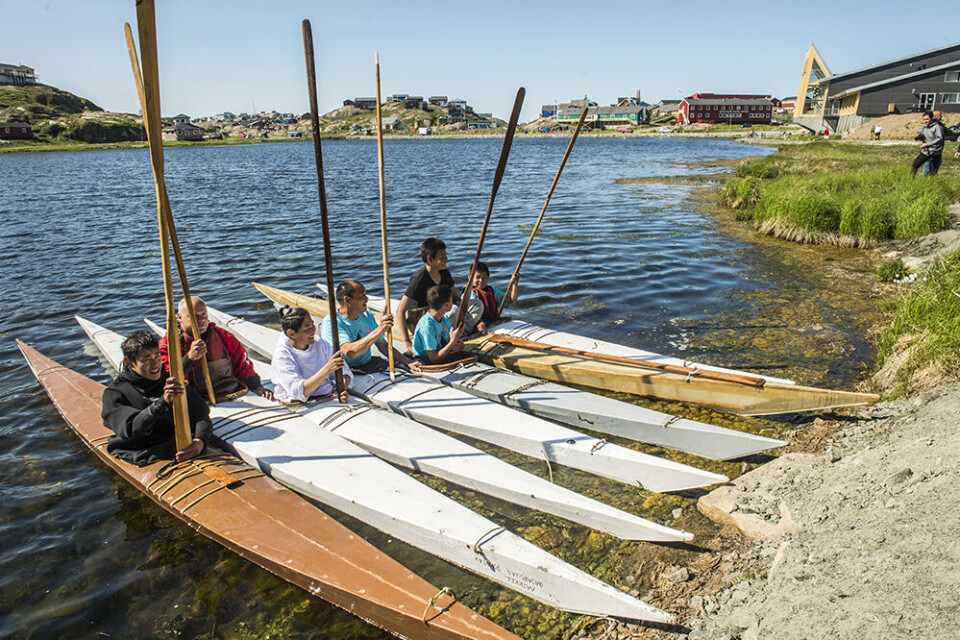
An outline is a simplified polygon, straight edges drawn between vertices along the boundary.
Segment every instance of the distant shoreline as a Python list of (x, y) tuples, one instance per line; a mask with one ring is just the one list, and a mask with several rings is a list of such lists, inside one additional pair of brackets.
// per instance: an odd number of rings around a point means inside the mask
[[(628, 133), (606, 132), (587, 132), (580, 134), (585, 138), (639, 139), (654, 138), (724, 138), (760, 144), (773, 144), (795, 137), (774, 131), (764, 131), (760, 137), (749, 138), (749, 131), (662, 133), (658, 132)], [(147, 141), (104, 143), (37, 143), (19, 144), (15, 141), (8, 141), (0, 144), (0, 153), (69, 152), (99, 150), (141, 149), (149, 147)], [(313, 138), (233, 138), (221, 140), (191, 141), (165, 141), (163, 147), (200, 147), (307, 142)], [(446, 133), (438, 135), (398, 134), (391, 133), (383, 139), (424, 140), (502, 139), (503, 133), (487, 133), (465, 134)], [(544, 133), (528, 133), (517, 131), (516, 138), (570, 138), (570, 132)], [(376, 141), (376, 136), (337, 136), (322, 137), (323, 140)]]

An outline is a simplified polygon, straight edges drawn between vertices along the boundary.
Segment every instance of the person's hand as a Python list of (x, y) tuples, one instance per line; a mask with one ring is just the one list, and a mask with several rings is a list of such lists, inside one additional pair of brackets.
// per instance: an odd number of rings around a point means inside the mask
[(184, 394), (185, 390), (184, 386), (175, 378), (170, 377), (166, 380), (162, 394), (162, 398), (165, 403), (169, 405), (172, 404), (175, 398)]
[(269, 400), (274, 400), (274, 394), (268, 389), (262, 386), (261, 386), (254, 390), (256, 394)]
[(348, 392), (345, 388), (340, 394), (339, 397), (340, 403), (345, 404), (348, 402)]
[(340, 352), (336, 352), (327, 363), (324, 367), (328, 370), (328, 374), (334, 372), (343, 368), (344, 363), (342, 354)]
[(196, 457), (202, 453), (205, 447), (205, 443), (199, 439), (194, 439), (190, 445), (184, 449), (176, 453), (175, 458), (176, 462), (182, 462)]
[(207, 351), (205, 344), (203, 340), (194, 340), (191, 345), (186, 355), (193, 361), (198, 361), (206, 355)]
[(394, 322), (393, 315), (386, 315), (386, 314), (381, 317), (378, 329), (381, 335), (388, 334), (392, 330)]
[(456, 329), (451, 332), (450, 339), (451, 345), (450, 353), (454, 353), (461, 350), (463, 345), (462, 341), (462, 337), (464, 326), (462, 325)]
[(960, 158), (960, 150), (958, 150), (955, 154), (955, 158)]
[(422, 363), (417, 360), (410, 360), (406, 365), (409, 369), (413, 371), (418, 372), (422, 371)]
[(486, 331), (486, 327), (485, 322), (481, 321), (476, 325), (475, 330), (478, 333), (482, 333)]

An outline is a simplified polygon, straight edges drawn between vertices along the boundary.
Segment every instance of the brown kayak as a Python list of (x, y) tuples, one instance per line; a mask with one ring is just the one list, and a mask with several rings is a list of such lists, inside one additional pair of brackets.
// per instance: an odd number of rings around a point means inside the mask
[(209, 446), (204, 456), (175, 466), (167, 476), (157, 478), (166, 461), (139, 468), (108, 455), (105, 441), (113, 433), (101, 424), (102, 385), (50, 359), (18, 340), (18, 345), (30, 367), (65, 420), (102, 461), (162, 507), (199, 532), (280, 577), (374, 625), (403, 638), (430, 639), (520, 640), (514, 635), (453, 600), (451, 596), (426, 582), (300, 497), (229, 454)]

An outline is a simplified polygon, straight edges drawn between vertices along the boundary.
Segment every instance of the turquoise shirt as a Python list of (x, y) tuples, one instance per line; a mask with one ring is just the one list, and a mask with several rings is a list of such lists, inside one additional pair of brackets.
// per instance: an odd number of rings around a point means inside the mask
[[(368, 310), (360, 314), (356, 320), (351, 320), (337, 312), (338, 335), (341, 344), (358, 341), (378, 329), (378, 323), (372, 313)], [(363, 365), (372, 359), (372, 345), (371, 348), (355, 358), (343, 357), (348, 366)], [(329, 317), (323, 319), (321, 327), (321, 337), (332, 345), (332, 329)]]
[(450, 342), (450, 335), (452, 328), (449, 318), (444, 315), (440, 321), (435, 320), (430, 313), (425, 313), (417, 323), (412, 346), (414, 355), (420, 357), (426, 356), (428, 350), (438, 351)]

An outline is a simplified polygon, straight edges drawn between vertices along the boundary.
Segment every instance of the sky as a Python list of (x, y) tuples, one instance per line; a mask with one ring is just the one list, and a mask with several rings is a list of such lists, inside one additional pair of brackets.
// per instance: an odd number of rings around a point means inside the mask
[[(476, 3), (365, 0), (361, 2), (156, 0), (162, 114), (198, 116), (268, 110), (301, 113), (308, 111), (301, 20), (309, 18), (314, 33), (321, 112), (339, 107), (344, 99), (375, 95), (374, 53), (380, 53), (382, 94), (440, 95), (467, 100), (474, 109), (507, 119), (518, 87), (528, 90), (521, 121), (535, 119), (542, 104), (588, 97), (603, 105), (638, 92), (646, 102), (675, 99), (697, 92), (770, 94), (779, 98), (796, 95), (804, 54), (813, 42), (833, 74), (841, 73), (960, 41), (960, 2), (939, 3), (926, 10), (886, 0), (849, 3), (817, 0), (795, 3), (736, 4), (722, 11), (713, 3), (677, 3), (610, 2), (598, 4), (557, 0), (539, 3), (493, 0)], [(0, 0), (0, 62), (33, 66), (42, 82), (87, 98), (108, 111), (139, 112), (123, 32), (123, 22), (130, 22), (136, 34), (135, 0)]]

